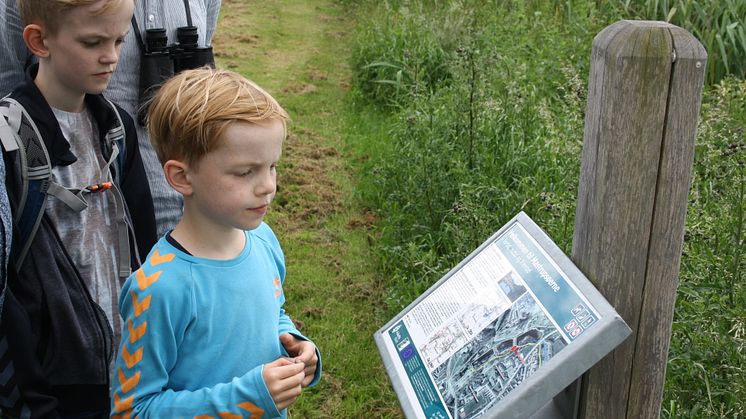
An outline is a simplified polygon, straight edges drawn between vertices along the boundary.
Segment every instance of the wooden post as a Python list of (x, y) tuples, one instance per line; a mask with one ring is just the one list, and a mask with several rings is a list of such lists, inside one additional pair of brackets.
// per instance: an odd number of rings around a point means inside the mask
[(573, 241), (572, 258), (633, 330), (632, 336), (583, 376), (578, 417), (591, 419), (598, 418), (659, 418), (678, 277), (694, 151), (694, 143), (707, 57), (701, 43), (685, 30), (663, 22), (641, 21), (620, 21), (602, 30), (593, 41), (578, 202)]

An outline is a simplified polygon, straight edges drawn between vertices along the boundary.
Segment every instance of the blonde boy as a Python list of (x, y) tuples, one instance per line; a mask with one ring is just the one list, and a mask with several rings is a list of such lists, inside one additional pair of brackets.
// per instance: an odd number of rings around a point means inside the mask
[(317, 383), (322, 367), (316, 346), (301, 335), (283, 309), (285, 269), (283, 252), (271, 228), (262, 221), (276, 192), (276, 169), (286, 131), (287, 114), (267, 92), (234, 72), (209, 69), (183, 71), (163, 85), (150, 106), (148, 120), (149, 134), (170, 185), (184, 197), (184, 214), (175, 228), (158, 242), (141, 268), (125, 282), (120, 311), (127, 326), (118, 355), (112, 412), (112, 417), (233, 417), (287, 417), (286, 408), (296, 400), (303, 387)]
[[(140, 156), (132, 118), (101, 96), (116, 68), (123, 39), (128, 32), (134, 6), (133, 0), (19, 0), (18, 4), (24, 23), (23, 40), (39, 62), (28, 68), (25, 79), (2, 103), (7, 113), (3, 121), (12, 126), (23, 109), (36, 126), (47, 155), (51, 174), (41, 191), (43, 216), (25, 257), (18, 257), (20, 234), (14, 234), (6, 294), (0, 326), (0, 363), (6, 372), (0, 385), (0, 417), (89, 418), (106, 417), (109, 409), (110, 362), (117, 347), (121, 326), (117, 304), (121, 283), (139, 264), (138, 251), (147, 252), (155, 241), (155, 223), (150, 192)], [(3, 135), (3, 153), (8, 171), (5, 183), (14, 216), (18, 216), (24, 201), (24, 175), (21, 162), (26, 155), (37, 156), (27, 163), (31, 169), (44, 160), (42, 150), (14, 150), (6, 125)], [(37, 136), (28, 126), (21, 127), (19, 137)], [(65, 193), (74, 193), (85, 205), (70, 199)]]

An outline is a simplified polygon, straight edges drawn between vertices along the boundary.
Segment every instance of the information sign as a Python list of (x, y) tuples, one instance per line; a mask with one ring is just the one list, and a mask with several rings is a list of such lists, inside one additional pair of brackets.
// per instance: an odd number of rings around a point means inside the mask
[(559, 393), (632, 333), (623, 320), (563, 252), (525, 213), (521, 212), (397, 316), (375, 333), (374, 338), (407, 418), (471, 419), (476, 418), (526, 418), (547, 404)]

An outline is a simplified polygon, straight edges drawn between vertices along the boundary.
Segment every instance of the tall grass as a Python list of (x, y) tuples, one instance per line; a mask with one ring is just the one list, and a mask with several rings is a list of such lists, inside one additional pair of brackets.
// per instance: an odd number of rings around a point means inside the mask
[(627, 18), (667, 21), (688, 30), (703, 44), (709, 55), (706, 78), (707, 84), (714, 84), (730, 74), (740, 78), (746, 78), (746, 1), (740, 0), (619, 0), (615, 5), (620, 17)]
[[(553, 42), (563, 37), (553, 29), (542, 29), (535, 22), (536, 9), (527, 17), (523, 6), (502, 7), (503, 16), (492, 15), (495, 2), (485, 1), (478, 7), (455, 1), (446, 3), (441, 10), (421, 9), (411, 15), (412, 1), (395, 10), (391, 4), (381, 8), (384, 16), (371, 20), (361, 32), (356, 58), (360, 91), (371, 100), (398, 113), (391, 131), (390, 153), (383, 156), (368, 183), (367, 196), (386, 221), (382, 229), (381, 249), (384, 262), (405, 287), (392, 287), (394, 306), (407, 302), (444, 273), (510, 217), (522, 209), (531, 211), (568, 243), (572, 227), (572, 203), (576, 185), (578, 159), (582, 134), (582, 102), (586, 92), (575, 64), (574, 45), (587, 43), (587, 39), (567, 39), (560, 43)], [(412, 84), (381, 83), (381, 73), (369, 73), (370, 63), (379, 63), (397, 54), (413, 62), (434, 64), (424, 72), (448, 74), (436, 86), (421, 78), (407, 78)], [(411, 45), (401, 38), (407, 26), (416, 28)], [(428, 33), (434, 34), (429, 48), (417, 48)], [(516, 58), (530, 54), (535, 61), (523, 61)], [(504, 20), (522, 23), (504, 26)], [(448, 24), (458, 19), (466, 25)], [(528, 32), (524, 25), (536, 25)], [(397, 25), (390, 24), (395, 14)]]
[[(378, 248), (382, 267), (391, 279), (388, 303), (392, 314), (404, 307), (517, 212), (525, 209), (568, 253), (572, 238), (591, 42), (596, 33), (619, 18), (620, 7), (588, 1), (492, 0), (408, 1), (383, 1), (376, 13), (368, 14), (361, 24), (354, 56), (355, 90), (361, 99), (388, 113), (389, 137), (368, 160), (361, 182), (361, 198), (380, 216)], [(746, 81), (727, 77), (706, 89), (698, 135), (692, 188), (662, 416), (667, 417), (744, 417), (746, 394), (746, 288), (743, 283), (744, 257), (745, 162)], [(641, 14), (640, 4), (625, 2), (625, 13)], [(662, 8), (670, 18), (684, 11)], [(738, 14), (742, 3), (734, 3)]]
[(744, 256), (746, 249), (746, 141), (744, 135), (746, 124), (746, 80), (727, 79), (706, 91), (698, 134), (683, 256), (666, 385), (667, 402), (664, 407), (671, 417), (746, 417), (746, 285), (743, 280)]

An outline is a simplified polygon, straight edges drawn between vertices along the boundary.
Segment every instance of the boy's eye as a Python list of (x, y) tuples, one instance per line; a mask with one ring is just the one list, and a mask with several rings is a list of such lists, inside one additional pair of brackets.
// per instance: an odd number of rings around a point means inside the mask
[(98, 45), (99, 43), (99, 41), (82, 41), (82, 44), (87, 47), (94, 47)]

